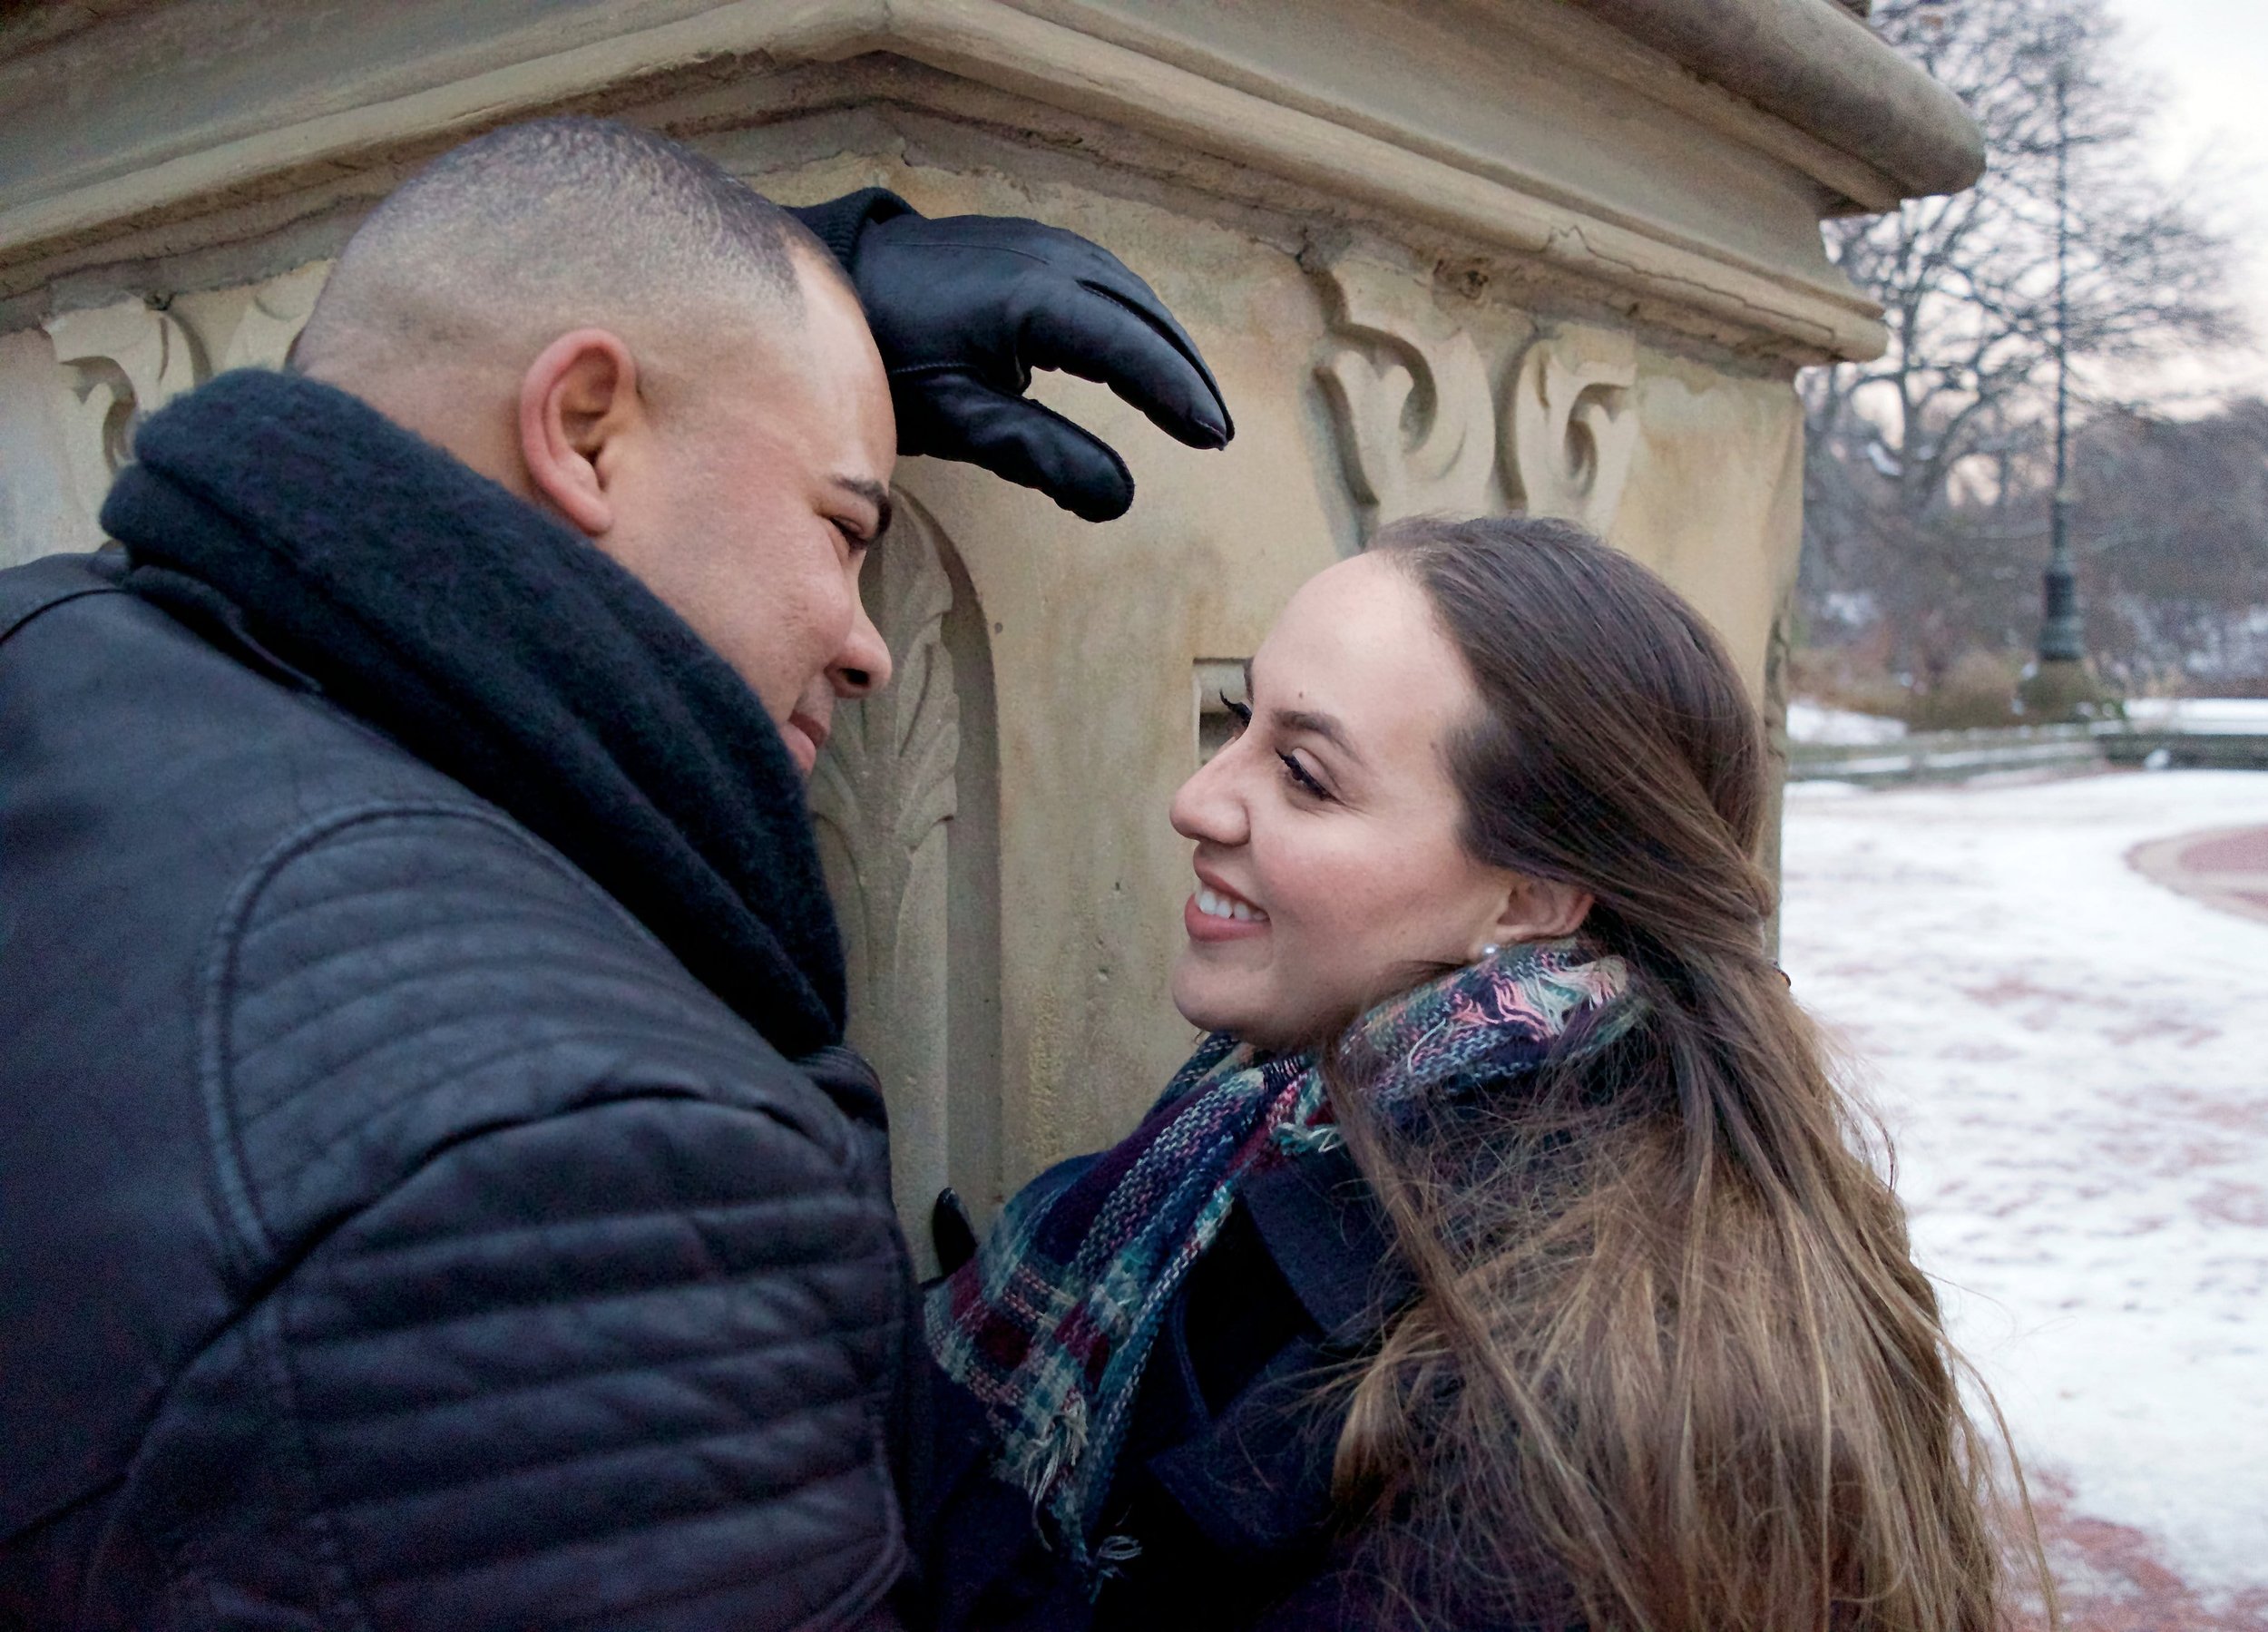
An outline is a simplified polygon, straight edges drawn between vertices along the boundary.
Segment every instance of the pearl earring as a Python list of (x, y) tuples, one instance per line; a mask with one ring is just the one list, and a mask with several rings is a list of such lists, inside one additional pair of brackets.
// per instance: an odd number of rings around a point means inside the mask
[(1483, 943), (1480, 951), (1480, 957), (1481, 961), (1486, 961), (1496, 957), (1501, 950), (1498, 943)]

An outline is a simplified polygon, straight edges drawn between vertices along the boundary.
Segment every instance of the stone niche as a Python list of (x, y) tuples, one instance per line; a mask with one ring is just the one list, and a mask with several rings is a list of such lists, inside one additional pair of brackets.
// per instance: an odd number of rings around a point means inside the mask
[(1193, 1039), (1167, 996), (1188, 863), (1166, 807), (1219, 723), (1217, 699), (1296, 583), (1398, 515), (1520, 509), (1576, 518), (1667, 574), (1716, 621), (1775, 721), (1775, 654), (1801, 529), (1799, 366), (1879, 350), (1879, 316), (1823, 259), (1819, 219), (1968, 184), (1981, 161), (1959, 108), (1834, 0), (401, 0), (380, 7), (147, 0), (19, 10), (0, 22), (0, 561), (94, 543), (98, 503), (142, 413), (224, 367), (278, 364), (338, 246), (370, 203), (420, 159), (490, 123), (558, 110), (608, 112), (680, 135), (784, 202), (887, 184), (925, 211), (1030, 214), (1113, 248), (1161, 291), (1217, 368), (1239, 428), (1226, 453), (1183, 450), (1098, 386), (1044, 376), (1035, 390), (1119, 446), (1139, 483), (1131, 515), (1097, 528), (979, 472), (916, 458), (900, 467), (901, 515), (867, 588), (900, 679), (840, 723), (811, 795), (849, 951), (855, 1040), (885, 1078), (908, 1221), (949, 1181), (983, 1215), (1041, 1166), (1115, 1138), (1156, 1094)]

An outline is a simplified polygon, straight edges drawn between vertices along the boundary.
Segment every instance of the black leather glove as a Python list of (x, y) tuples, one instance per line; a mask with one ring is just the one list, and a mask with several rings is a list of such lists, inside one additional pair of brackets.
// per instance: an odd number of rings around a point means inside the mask
[(1107, 385), (1169, 435), (1197, 448), (1219, 448), (1233, 435), (1233, 424), (1216, 383), (1188, 336), (1145, 283), (1108, 250), (1075, 234), (1020, 218), (973, 216), (926, 220), (886, 190), (870, 189), (820, 205), (792, 210), (842, 261), (860, 297), (891, 381), (901, 453), (963, 460), (1050, 494), (1060, 505), (1090, 521), (1114, 520), (1131, 505), (1134, 481), (1117, 452), (1073, 422), (1023, 396), (1033, 368), (1055, 368)]
[(976, 1256), (979, 1244), (974, 1226), (964, 1204), (950, 1186), (940, 1192), (933, 1205), (931, 1218), (932, 1240), (943, 1276), (952, 1275)]

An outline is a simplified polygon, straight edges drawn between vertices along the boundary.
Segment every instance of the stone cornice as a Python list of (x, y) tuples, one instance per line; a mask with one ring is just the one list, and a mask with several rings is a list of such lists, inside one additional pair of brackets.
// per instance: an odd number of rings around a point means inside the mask
[(1952, 93), (1885, 44), (1845, 7), (1821, 0), (1569, 0), (1583, 10), (1670, 57), (1683, 67), (1891, 177), (1906, 197), (1960, 191), (1977, 181), (1987, 162), (1980, 132)]
[[(590, 6), (521, 6), (518, 24), (383, 65), (346, 87), (289, 83), (248, 93), (230, 116), (104, 139), (94, 117), (51, 158), (0, 182), (0, 287), (19, 293), (57, 251), (95, 244), (123, 230), (290, 190), (520, 114), (591, 100), (608, 89), (702, 66), (730, 74), (884, 53), (1302, 183), (1329, 196), (1540, 260), (1580, 279), (1689, 310), (1800, 357), (1871, 357), (1883, 343), (1876, 313), (1784, 221), (1770, 245), (1740, 244), (1569, 184), (1517, 151), (1475, 151), (1373, 110), (1344, 107), (1243, 66), (1130, 8), (1047, 0), (739, 0), (721, 5), (655, 5), (627, 15), (657, 19), (625, 28), (620, 6), (601, 24)], [(1882, 156), (1858, 143), (1819, 95), (1811, 131), (1722, 93), (1639, 64), (1622, 64), (1609, 77), (1662, 80), (1647, 93), (1715, 128), (1730, 153), (1746, 150), (1813, 189), (1818, 210), (1851, 197), (1878, 209), (1925, 170), (1888, 137)], [(1737, 0), (1737, 7), (1814, 9), (1891, 54), (1821, 0)], [(1468, 9), (1518, 28), (1518, 5), (1470, 0)], [(1588, 21), (1556, 4), (1536, 8), (1546, 29)], [(1575, 0), (1586, 11), (1641, 10), (1640, 0)], [(1647, 46), (1639, 18), (1618, 23)], [(1716, 100), (1696, 115), (1696, 92)]]

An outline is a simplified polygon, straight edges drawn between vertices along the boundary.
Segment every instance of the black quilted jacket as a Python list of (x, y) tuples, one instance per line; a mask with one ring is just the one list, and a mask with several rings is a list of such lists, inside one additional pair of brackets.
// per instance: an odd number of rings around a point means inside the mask
[[(511, 817), (289, 679), (255, 643), (231, 645), (126, 593), (103, 591), (54, 604), (0, 643), (0, 1618), (40, 1628), (744, 1628), (895, 1624), (883, 1604), (904, 1555), (889, 1452), (910, 1281), (889, 1207), (881, 1106), (871, 1074), (844, 1051), (786, 1060), (585, 875)], [(95, 589), (89, 567), (54, 560), (19, 572)]]

